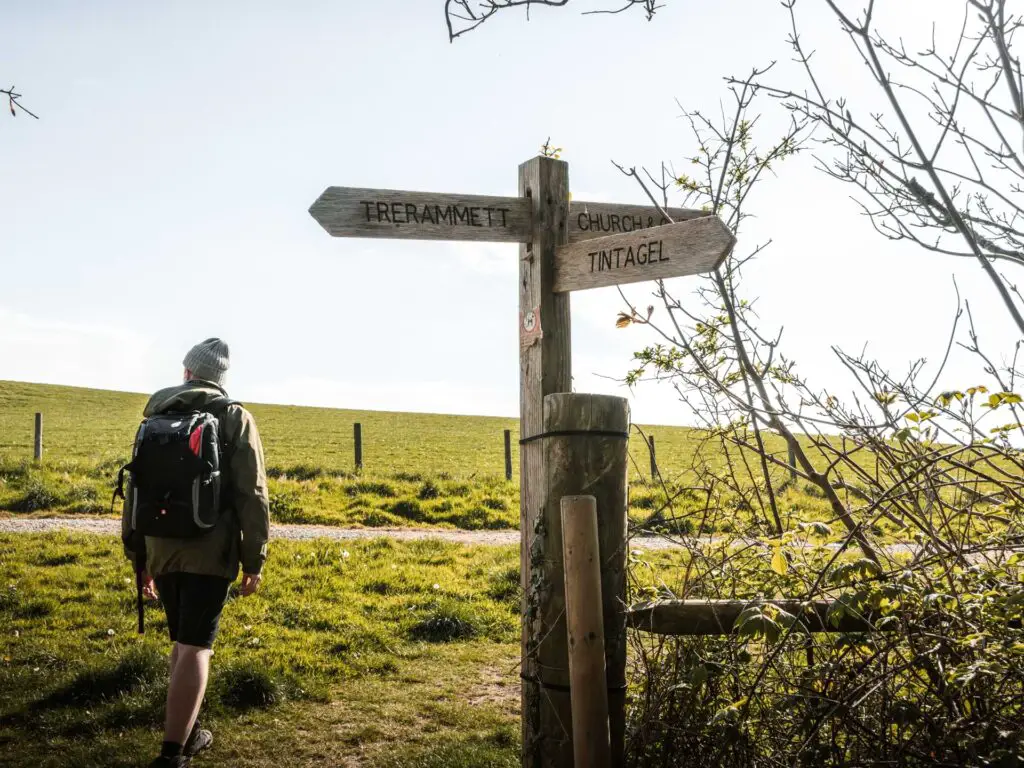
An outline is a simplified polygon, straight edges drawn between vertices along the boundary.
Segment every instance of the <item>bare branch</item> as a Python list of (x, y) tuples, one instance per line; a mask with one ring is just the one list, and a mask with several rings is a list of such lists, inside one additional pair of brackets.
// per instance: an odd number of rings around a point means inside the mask
[(35, 114), (21, 104), (19, 100), (23, 95), (16, 92), (13, 85), (8, 89), (4, 89), (0, 88), (0, 96), (6, 96), (8, 100), (8, 106), (12, 116), (17, 116), (19, 110), (36, 119), (39, 119), (39, 116)]
[[(832, 177), (860, 188), (877, 207), (862, 206), (877, 231), (890, 239), (909, 239), (933, 252), (974, 258), (992, 283), (1022, 336), (1024, 325), (1021, 303), (994, 267), (995, 259), (1024, 266), (1024, 118), (1020, 63), (1012, 51), (1012, 35), (1020, 21), (1006, 16), (1004, 0), (968, 0), (978, 17), (966, 13), (950, 55), (939, 54), (934, 38), (930, 49), (912, 56), (901, 42), (892, 44), (873, 24), (874, 2), (869, 1), (857, 18), (842, 10), (835, 0), (825, 0), (882, 93), (894, 119), (891, 126), (879, 113), (856, 119), (844, 97), (826, 95), (800, 34), (794, 0), (784, 0), (791, 26), (789, 43), (811, 86), (810, 92), (758, 83), (755, 87), (781, 100), (787, 109), (826, 131), (820, 143), (845, 155), (819, 166)], [(996, 87), (1001, 85), (1009, 101), (998, 102)], [(976, 73), (988, 83), (983, 89), (975, 85)], [(747, 81), (732, 77), (729, 82), (738, 88)]]
[[(518, 7), (525, 7), (528, 19), (530, 9), (535, 6), (562, 7), (567, 6), (570, 0), (445, 0), (445, 17), (450, 42), (474, 30), (502, 11)], [(668, 0), (661, 2), (654, 0), (620, 0), (623, 4), (606, 9), (586, 11), (582, 15), (607, 14), (615, 15), (634, 9), (640, 9), (650, 21), (657, 11), (663, 7)]]

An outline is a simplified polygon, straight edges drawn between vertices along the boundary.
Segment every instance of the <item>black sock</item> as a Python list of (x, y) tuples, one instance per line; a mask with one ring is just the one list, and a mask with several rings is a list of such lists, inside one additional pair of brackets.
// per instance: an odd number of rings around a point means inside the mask
[(181, 755), (183, 750), (183, 745), (179, 743), (167, 741), (162, 742), (161, 757), (176, 757)]

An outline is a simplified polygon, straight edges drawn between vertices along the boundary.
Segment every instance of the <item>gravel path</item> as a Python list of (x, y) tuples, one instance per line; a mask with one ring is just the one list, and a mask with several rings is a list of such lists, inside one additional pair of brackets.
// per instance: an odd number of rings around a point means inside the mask
[[(519, 543), (519, 530), (481, 531), (472, 531), (437, 529), (354, 528), (308, 525), (293, 525), (271, 524), (271, 538), (306, 540), (322, 538), (337, 540), (347, 540), (385, 537), (401, 540), (437, 539), (469, 545), (514, 545)], [(105, 518), (12, 518), (0, 518), (0, 533), (35, 533), (62, 530), (98, 534), (119, 535), (121, 522), (117, 519)], [(663, 538), (647, 536), (633, 537), (633, 544), (639, 548), (656, 549), (670, 548), (677, 545)]]
[[(271, 538), (302, 540), (324, 539), (337, 540), (369, 539), (383, 537), (406, 541), (432, 539), (468, 545), (506, 546), (519, 544), (519, 530), (476, 531), (418, 528), (347, 528), (315, 525), (275, 524), (271, 523)], [(63, 530), (67, 531), (111, 535), (120, 535), (120, 520), (115, 518), (73, 517), (42, 517), (36, 518), (0, 517), (0, 533), (36, 533)], [(631, 538), (630, 546), (637, 550), (662, 550), (681, 547), (683, 542), (658, 536), (638, 535)], [(705, 536), (696, 540), (704, 546), (725, 541), (753, 546), (761, 544), (759, 540)], [(879, 548), (890, 554), (913, 553), (918, 549), (918, 545), (907, 543), (892, 543)], [(1024, 551), (1023, 545), (1006, 551)], [(833, 542), (824, 545), (829, 548), (841, 546)], [(977, 555), (968, 557), (973, 560)]]

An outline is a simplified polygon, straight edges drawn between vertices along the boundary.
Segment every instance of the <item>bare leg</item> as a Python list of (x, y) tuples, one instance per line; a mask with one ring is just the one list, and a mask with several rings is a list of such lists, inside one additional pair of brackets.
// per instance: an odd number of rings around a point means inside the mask
[(176, 643), (172, 656), (172, 673), (168, 690), (165, 731), (165, 741), (184, 744), (190, 733), (199, 711), (206, 689), (211, 651), (204, 648)]
[(178, 644), (173, 642), (172, 647), (169, 659), (169, 680), (173, 677), (176, 664), (178, 656)]

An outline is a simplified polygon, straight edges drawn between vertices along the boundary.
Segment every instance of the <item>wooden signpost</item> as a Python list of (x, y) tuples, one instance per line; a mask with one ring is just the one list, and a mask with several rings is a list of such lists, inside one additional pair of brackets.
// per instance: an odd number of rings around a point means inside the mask
[[(529, 242), (533, 231), (531, 201), (524, 197), (502, 197), (340, 187), (329, 187), (313, 204), (308, 211), (331, 236), (437, 240), (464, 240), (486, 242)], [(572, 201), (567, 222), (569, 243), (618, 234), (628, 233), (669, 223), (655, 207)], [(689, 209), (670, 208), (665, 211), (676, 222), (707, 216), (705, 212)]]
[[(558, 620), (548, 615), (552, 605), (564, 604), (560, 547), (553, 547), (545, 528), (551, 524), (552, 495), (574, 484), (561, 482), (545, 454), (545, 397), (571, 391), (570, 291), (695, 274), (717, 269), (733, 245), (733, 236), (718, 218), (697, 210), (670, 208), (647, 206), (572, 201), (566, 162), (537, 156), (519, 167), (519, 197), (448, 194), (329, 186), (309, 209), (310, 214), (331, 236), (519, 243), (520, 452), (522, 627), (523, 768), (566, 768), (572, 765), (572, 727), (563, 710), (568, 667), (564, 636), (559, 651), (543, 641)], [(625, 492), (613, 478), (596, 497), (603, 560), (609, 560), (609, 550), (617, 547), (623, 568), (601, 575), (609, 590), (604, 599), (610, 616), (625, 599), (624, 558)], [(610, 766), (621, 766), (624, 695), (625, 643), (608, 642), (608, 690), (613, 693)], [(625, 480), (625, 440), (617, 441), (622, 447), (622, 484)], [(550, 532), (560, 543), (562, 531)], [(560, 456), (575, 448), (562, 446)], [(626, 435), (623, 424), (614, 431)]]
[(697, 219), (583, 241), (558, 248), (555, 255), (554, 292), (562, 292), (615, 285), (710, 271), (718, 267), (733, 245), (734, 236), (718, 217), (703, 217)]

